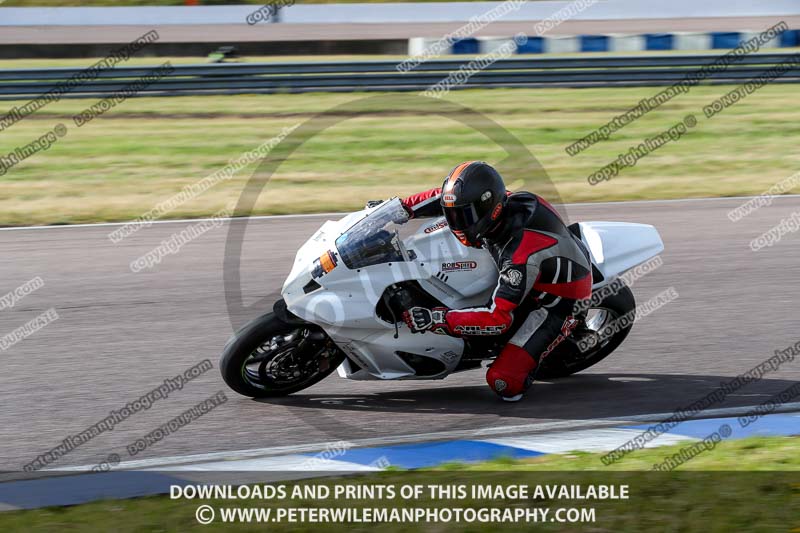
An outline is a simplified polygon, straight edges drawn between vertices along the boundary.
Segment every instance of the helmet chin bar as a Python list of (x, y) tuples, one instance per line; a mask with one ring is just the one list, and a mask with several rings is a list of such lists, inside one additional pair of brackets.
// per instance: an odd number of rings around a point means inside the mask
[(464, 231), (460, 230), (456, 230), (451, 228), (451, 231), (458, 240), (465, 246), (475, 248), (482, 248), (482, 245), (479, 240), (477, 241), (473, 241), (469, 239)]

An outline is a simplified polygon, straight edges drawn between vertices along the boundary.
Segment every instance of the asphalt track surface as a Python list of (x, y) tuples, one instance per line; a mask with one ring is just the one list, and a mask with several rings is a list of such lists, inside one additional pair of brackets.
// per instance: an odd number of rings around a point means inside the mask
[[(672, 285), (680, 297), (637, 323), (624, 345), (604, 362), (579, 375), (550, 383), (536, 383), (523, 403), (500, 403), (486, 387), (481, 369), (453, 375), (442, 381), (390, 382), (352, 382), (333, 375), (312, 388), (287, 398), (257, 401), (228, 392), (229, 401), (140, 454), (135, 459), (422, 433), (589, 420), (668, 412), (699, 399), (723, 381), (744, 372), (800, 339), (796, 309), (800, 300), (798, 234), (787, 234), (776, 245), (753, 253), (748, 242), (800, 208), (800, 197), (783, 197), (734, 224), (725, 215), (743, 199), (619, 203), (569, 206), (569, 219), (645, 222), (657, 226), (665, 240), (664, 265), (638, 281), (633, 288), (639, 304)], [(132, 274), (129, 263), (188, 225), (189, 221), (152, 225), (114, 245), (106, 236), (115, 226), (57, 227), (0, 231), (0, 295), (39, 275), (46, 284), (11, 308), (0, 311), (0, 334), (6, 334), (53, 306), (61, 318), (0, 354), (0, 470), (19, 471), (25, 463), (87, 427), (203, 359), (210, 358), (216, 367), (159, 402), (69, 453), (51, 466), (93, 464), (114, 452), (127, 461), (126, 445), (220, 390), (227, 390), (216, 368), (218, 356), (233, 327), (226, 311), (222, 264), (228, 228), (213, 229), (148, 271)], [(278, 290), (300, 244), (322, 223), (323, 216), (252, 219), (247, 231), (242, 262), (242, 282), (248, 305)], [(731, 395), (715, 407), (753, 406), (800, 380), (800, 358)]]

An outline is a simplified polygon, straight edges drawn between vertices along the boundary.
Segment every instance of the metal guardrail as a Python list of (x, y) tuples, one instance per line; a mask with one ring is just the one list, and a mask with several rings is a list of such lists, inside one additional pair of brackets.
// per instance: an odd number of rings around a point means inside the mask
[[(168, 96), (218, 94), (384, 91), (407, 91), (424, 90), (469, 64), (470, 59), (456, 60), (425, 61), (408, 72), (398, 72), (396, 61), (273, 63), (237, 63), (175, 66), (173, 71), (137, 92), (136, 96)], [(501, 59), (487, 66), (453, 89), (472, 88), (552, 87), (667, 86), (684, 80), (687, 75), (715, 62), (719, 55), (676, 55), (672, 56), (652, 56)], [(0, 100), (32, 99), (53, 89), (82, 70), (72, 68), (0, 70)], [(116, 68), (99, 72), (96, 78), (76, 85), (60, 97), (65, 98), (100, 98), (110, 96), (154, 70), (157, 66)], [(712, 84), (737, 84), (762, 74), (769, 68), (792, 59), (800, 60), (800, 54), (756, 54), (744, 56), (728, 67), (708, 74), (701, 83)], [(795, 62), (774, 82), (781, 83), (800, 83), (800, 66)]]

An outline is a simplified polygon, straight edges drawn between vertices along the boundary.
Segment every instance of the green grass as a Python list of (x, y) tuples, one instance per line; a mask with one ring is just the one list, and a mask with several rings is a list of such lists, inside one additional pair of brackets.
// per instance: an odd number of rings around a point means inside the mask
[[(579, 155), (570, 158), (563, 148), (646, 97), (656, 94), (659, 88), (569, 89), (506, 89), (453, 91), (445, 98), (485, 114), (521, 140), (543, 165), (564, 201), (595, 201), (758, 194), (800, 169), (800, 117), (796, 85), (776, 85), (763, 88), (712, 119), (703, 118), (702, 107), (733, 88), (729, 86), (695, 87)], [(96, 101), (67, 99), (52, 104), (0, 133), (0, 156), (37, 138), (60, 122), (70, 126), (69, 134), (45, 152), (36, 153), (0, 177), (0, 224), (41, 224), (125, 220), (133, 218), (277, 134), (283, 128), (307, 121), (316, 113), (373, 95), (321, 93), (129, 99), (80, 129), (71, 124), (71, 117)], [(256, 203), (255, 213), (267, 214), (357, 209), (367, 199), (406, 194), (437, 185), (452, 166), (465, 159), (484, 159), (495, 163), (506, 156), (502, 149), (469, 127), (448, 118), (411, 110), (400, 114), (392, 101), (371, 105), (307, 142), (280, 168)], [(690, 112), (698, 116), (698, 126), (677, 142), (668, 144), (609, 182), (589, 187), (585, 177), (634, 145), (674, 124)], [(237, 198), (252, 171), (250, 167), (169, 213), (168, 217), (202, 216), (218, 211)], [(505, 177), (509, 183), (530, 178), (522, 171)], [(24, 102), (1, 102), (0, 113)]]
[[(721, 442), (712, 450), (703, 452), (681, 466), (676, 470), (685, 471), (800, 471), (800, 437), (752, 437)], [(605, 467), (601, 459), (602, 453), (573, 452), (559, 455), (550, 455), (524, 460), (499, 459), (478, 464), (449, 464), (442, 468), (449, 470), (473, 472), (488, 471), (628, 471), (650, 471), (654, 464), (660, 464), (692, 441), (687, 443), (636, 450), (615, 463)]]
[[(300, 482), (332, 486), (338, 484), (394, 485), (398, 491), (401, 484), (467, 485), (467, 497), (460, 500), (432, 500), (427, 495), (419, 499), (371, 500), (252, 500), (238, 501), (170, 499), (166, 497), (150, 497), (127, 500), (111, 500), (70, 507), (0, 513), (0, 530), (9, 532), (86, 531), (116, 531), (122, 533), (139, 531), (182, 532), (204, 530), (194, 519), (195, 509), (203, 503), (215, 507), (266, 507), (274, 510), (280, 507), (499, 507), (596, 507), (596, 522), (584, 524), (423, 524), (389, 524), (380, 526), (382, 531), (519, 531), (541, 530), (550, 531), (700, 531), (705, 532), (796, 531), (800, 523), (800, 486), (797, 473), (800, 468), (800, 437), (773, 437), (723, 442), (673, 473), (641, 472), (679, 449), (680, 445), (635, 451), (624, 462), (628, 472), (603, 469), (598, 454), (577, 453), (518, 461), (507, 459), (472, 465), (458, 465), (412, 472), (392, 472)], [(628, 500), (522, 500), (511, 497), (496, 499), (472, 498), (470, 485), (529, 485), (531, 493), (536, 484), (600, 484), (629, 485)], [(375, 524), (222, 524), (214, 522), (214, 531), (342, 531), (374, 531)]]

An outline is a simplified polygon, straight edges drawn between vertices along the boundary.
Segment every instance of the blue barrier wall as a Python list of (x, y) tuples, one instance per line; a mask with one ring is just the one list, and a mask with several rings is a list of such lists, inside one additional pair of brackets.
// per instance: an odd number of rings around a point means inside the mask
[[(585, 35), (552, 37), (548, 36), (539, 37), (529, 36), (527, 42), (517, 46), (517, 54), (540, 54), (552, 50), (572, 52), (652, 51), (720, 49), (731, 49), (758, 34), (757, 32), (735, 32), (679, 33), (654, 33), (639, 35)], [(474, 38), (458, 40), (451, 46), (450, 54), (477, 54), (490, 52), (497, 41), (511, 41), (507, 38)], [(773, 48), (800, 47), (800, 29), (789, 29), (761, 46), (762, 50)], [(615, 40), (629, 39), (623, 48), (615, 47)]]

